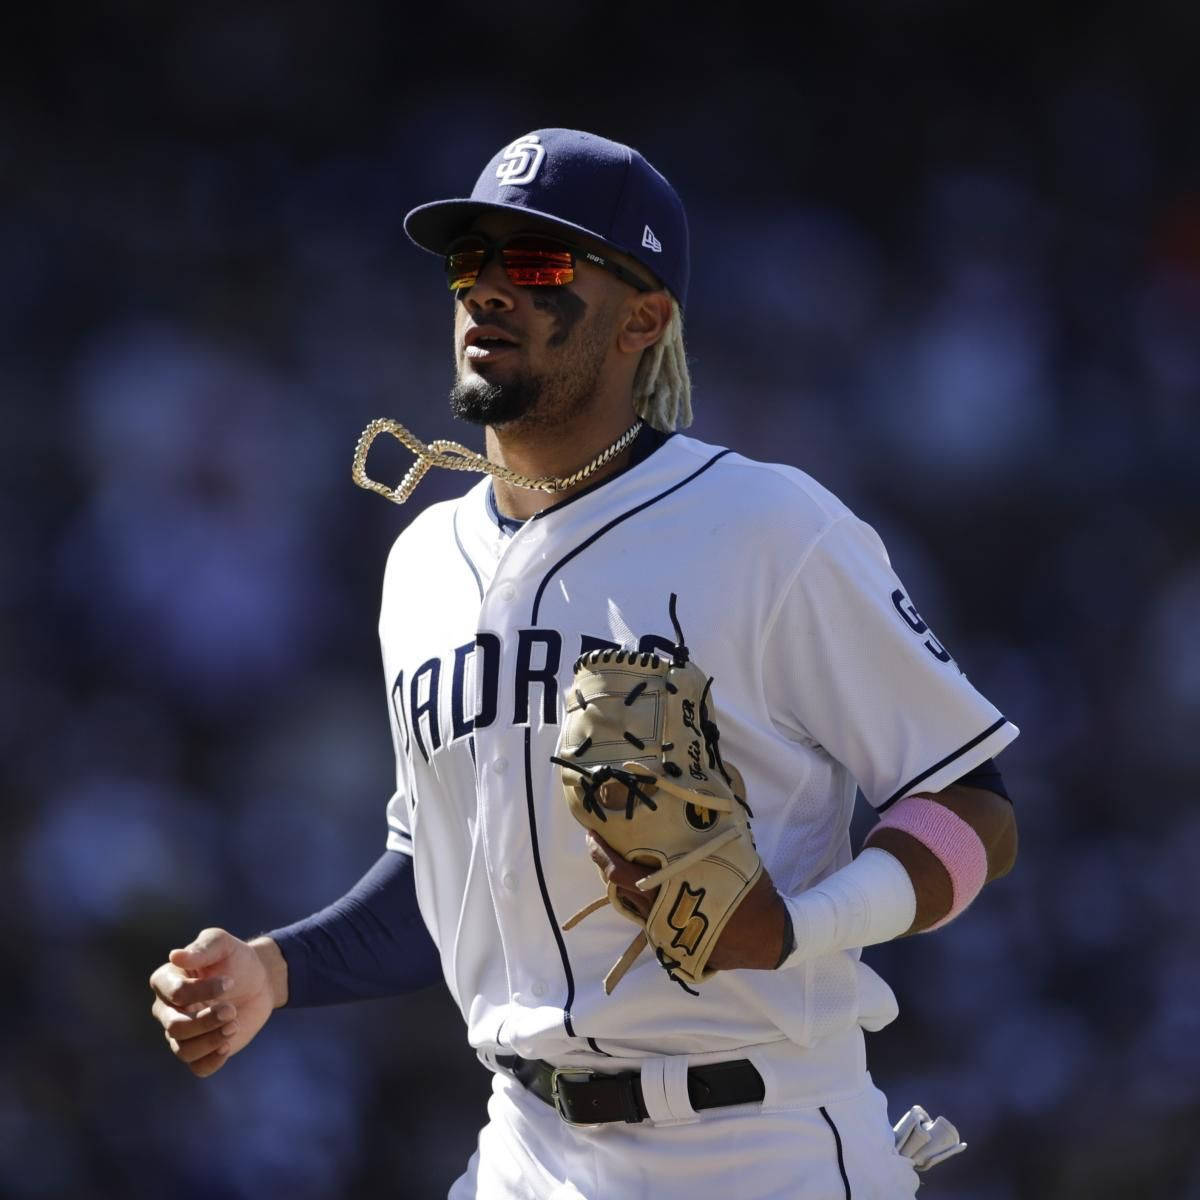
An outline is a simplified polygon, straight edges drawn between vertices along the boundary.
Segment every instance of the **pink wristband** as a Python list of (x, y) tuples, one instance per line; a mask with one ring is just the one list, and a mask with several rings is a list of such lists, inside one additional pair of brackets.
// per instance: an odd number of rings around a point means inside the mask
[(987, 859), (986, 850), (979, 836), (969, 824), (940, 803), (922, 796), (908, 796), (897, 802), (880, 820), (867, 837), (867, 843), (876, 831), (883, 828), (893, 828), (909, 834), (927, 848), (945, 867), (952, 883), (952, 905), (948, 914), (929, 928), (936, 929), (950, 921), (968, 906), (981, 890), (987, 878)]

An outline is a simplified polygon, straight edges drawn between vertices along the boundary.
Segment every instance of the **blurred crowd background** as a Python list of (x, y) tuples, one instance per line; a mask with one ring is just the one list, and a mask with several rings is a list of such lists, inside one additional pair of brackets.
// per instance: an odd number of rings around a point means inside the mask
[[(0, 1124), (0, 1194), (13, 1197), (440, 1197), (473, 1148), (488, 1088), (446, 992), (278, 1016), (251, 1049), (204, 1083), (173, 1063), (149, 1014), (148, 972), (205, 924), (254, 935), (341, 895), (382, 849), (392, 763), (375, 629), (385, 551), (420, 506), (460, 491), (465, 479), (435, 471), (404, 510), (351, 486), (348, 466), (359, 430), (373, 416), (397, 416), (423, 437), (479, 437), (448, 418), (451, 305), (436, 260), (407, 245), (399, 222), (414, 203), (468, 192), (481, 165), (513, 137), (544, 124), (585, 128), (636, 145), (677, 184), (691, 215), (694, 264), (688, 323), (699, 437), (809, 470), (879, 530), (917, 605), (977, 685), (1024, 731), (1000, 761), (1023, 831), (1018, 869), (946, 931), (867, 951), (901, 998), (901, 1018), (868, 1045), (895, 1119), (913, 1101), (955, 1120), (972, 1148), (930, 1176), (921, 1195), (969, 1200), (1200, 1199), (1200, 928), (1194, 906), (1200, 867), (1200, 84), (1200, 8), (1193, 4), (991, 6), (908, 0), (709, 10), (681, 5), (515, 3), (425, 14), (387, 3), (44, 4), (9, 17), (0, 76), (0, 446), (0, 751), (4, 776)], [(372, 473), (401, 470), (381, 446)]]

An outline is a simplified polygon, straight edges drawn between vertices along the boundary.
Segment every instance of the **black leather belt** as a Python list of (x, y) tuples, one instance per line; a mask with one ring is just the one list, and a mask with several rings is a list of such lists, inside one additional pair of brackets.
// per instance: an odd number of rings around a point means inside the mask
[[(586, 1125), (618, 1121), (637, 1123), (647, 1119), (639, 1071), (630, 1071), (608, 1074), (577, 1068), (557, 1068), (543, 1060), (528, 1060), (515, 1056), (496, 1056), (496, 1062), (511, 1073), (533, 1094), (556, 1109), (563, 1120), (571, 1124)], [(762, 1101), (766, 1092), (762, 1079), (750, 1060), (736, 1060), (690, 1067), (687, 1074), (688, 1095), (693, 1109), (698, 1110)]]

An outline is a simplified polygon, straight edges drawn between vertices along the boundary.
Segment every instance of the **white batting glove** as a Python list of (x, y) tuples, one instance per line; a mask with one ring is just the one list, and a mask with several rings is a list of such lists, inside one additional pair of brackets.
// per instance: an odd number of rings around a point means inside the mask
[(966, 1149), (968, 1144), (962, 1141), (956, 1128), (942, 1116), (932, 1119), (920, 1105), (914, 1105), (893, 1127), (896, 1149), (911, 1160), (916, 1170), (923, 1172)]

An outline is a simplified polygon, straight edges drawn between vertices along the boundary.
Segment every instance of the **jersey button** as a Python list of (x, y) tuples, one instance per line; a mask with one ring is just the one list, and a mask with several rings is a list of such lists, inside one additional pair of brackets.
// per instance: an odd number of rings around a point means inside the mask
[(509, 871), (503, 874), (501, 881), (504, 887), (510, 891), (515, 891), (517, 886), (517, 877), (513, 872)]
[(493, 761), (492, 768), (495, 774), (501, 775), (506, 772), (508, 765), (508, 760), (504, 757), (499, 757)]
[(538, 980), (532, 984), (531, 990), (535, 996), (540, 997), (544, 996), (548, 986), (542, 981)]
[(497, 596), (504, 601), (511, 601), (515, 598), (516, 590), (515, 585), (510, 582), (506, 582), (499, 585), (497, 589)]

